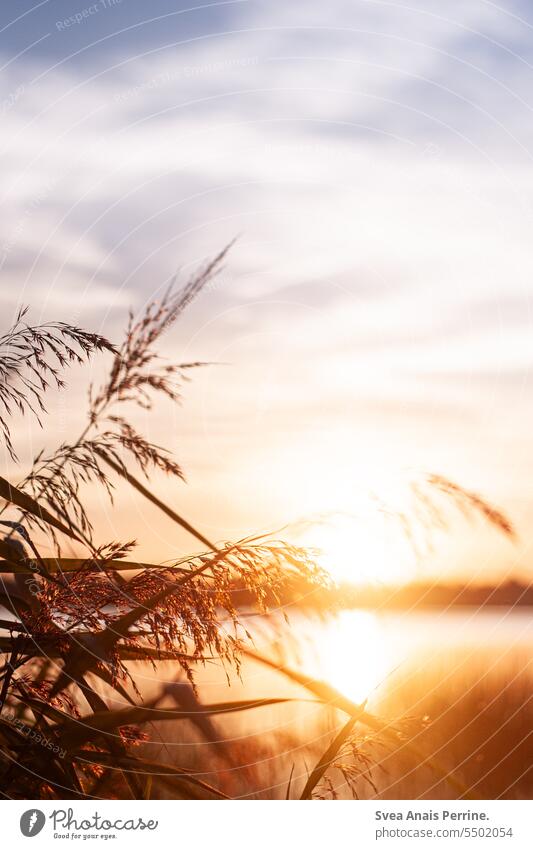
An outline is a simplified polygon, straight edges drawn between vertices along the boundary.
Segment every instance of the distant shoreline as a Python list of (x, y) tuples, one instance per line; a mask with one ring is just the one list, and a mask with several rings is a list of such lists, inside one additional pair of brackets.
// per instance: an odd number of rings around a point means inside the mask
[(486, 607), (533, 607), (533, 586), (514, 581), (509, 581), (497, 586), (474, 586), (414, 583), (398, 587), (358, 587), (343, 585), (333, 589), (328, 594), (333, 602), (345, 608), (410, 609), (447, 609), (457, 607), (481, 608)]
[[(420, 582), (399, 586), (358, 586), (351, 584), (343, 584), (317, 591), (316, 587), (303, 582), (294, 582), (279, 595), (275, 605), (294, 604), (302, 608), (321, 610), (335, 608), (342, 609), (407, 610), (499, 607), (512, 608), (533, 608), (533, 586), (516, 581), (508, 581), (499, 585), (486, 585), (432, 584)], [(253, 602), (244, 588), (238, 588), (233, 593), (236, 605), (245, 605)]]

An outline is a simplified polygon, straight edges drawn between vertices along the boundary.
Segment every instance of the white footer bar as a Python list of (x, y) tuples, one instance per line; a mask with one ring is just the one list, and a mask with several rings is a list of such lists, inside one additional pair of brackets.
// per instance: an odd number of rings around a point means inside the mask
[(352, 801), (313, 802), (257, 801), (72, 801), (71, 802), (3, 801), (2, 831), (3, 845), (11, 847), (25, 846), (44, 847), (75, 844), (124, 847), (168, 846), (204, 849), (290, 849), (295, 845), (308, 849), (366, 849), (370, 847), (461, 847), (508, 847), (512, 849), (533, 848), (533, 803), (529, 801), (439, 802), (400, 801), (396, 802)]

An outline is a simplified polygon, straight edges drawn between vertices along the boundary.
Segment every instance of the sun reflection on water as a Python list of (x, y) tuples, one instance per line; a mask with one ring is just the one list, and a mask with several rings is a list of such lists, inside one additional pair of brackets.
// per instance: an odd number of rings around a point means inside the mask
[(497, 652), (502, 645), (531, 645), (532, 634), (531, 617), (526, 613), (496, 609), (466, 609), (408, 612), (403, 611), (378, 613), (365, 610), (344, 610), (321, 624), (318, 639), (315, 628), (308, 642), (308, 649), (302, 659), (305, 670), (311, 675), (329, 683), (353, 701), (360, 702), (370, 698), (375, 694), (378, 701), (389, 690), (396, 675), (409, 667), (426, 668), (450, 652), (467, 651), (475, 653), (481, 645)]
[(308, 659), (310, 674), (327, 681), (349, 698), (357, 702), (364, 701), (389, 675), (400, 660), (401, 652), (395, 647), (385, 624), (378, 615), (371, 612), (360, 610), (340, 612), (337, 617), (324, 623), (321, 629), (320, 639), (314, 647), (314, 657)]

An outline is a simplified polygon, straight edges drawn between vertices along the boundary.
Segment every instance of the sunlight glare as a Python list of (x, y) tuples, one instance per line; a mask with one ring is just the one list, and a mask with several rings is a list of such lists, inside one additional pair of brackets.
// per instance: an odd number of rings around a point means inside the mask
[(381, 516), (372, 515), (365, 516), (363, 521), (341, 515), (333, 517), (331, 521), (311, 529), (307, 537), (308, 544), (318, 549), (317, 559), (337, 583), (372, 584), (376, 583), (393, 584), (408, 582), (415, 574), (415, 557), (410, 543), (398, 528), (387, 527)]

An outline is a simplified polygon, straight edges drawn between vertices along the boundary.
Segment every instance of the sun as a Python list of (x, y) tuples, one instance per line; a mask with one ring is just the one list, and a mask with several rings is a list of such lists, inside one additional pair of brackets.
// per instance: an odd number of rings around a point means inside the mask
[(311, 527), (306, 535), (306, 542), (317, 549), (317, 560), (328, 572), (336, 583), (365, 584), (381, 583), (394, 585), (408, 582), (414, 576), (416, 564), (411, 543), (399, 526), (388, 526), (382, 516), (369, 514), (361, 518), (334, 513), (330, 518)]

